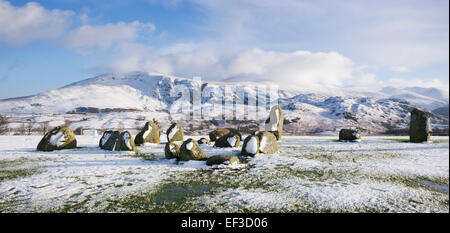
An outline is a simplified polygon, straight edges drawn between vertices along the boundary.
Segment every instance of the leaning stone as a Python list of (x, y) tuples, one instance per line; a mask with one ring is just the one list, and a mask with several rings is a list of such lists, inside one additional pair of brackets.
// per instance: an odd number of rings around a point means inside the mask
[(273, 134), (277, 137), (277, 141), (280, 141), (282, 137), (283, 127), (283, 123), (284, 121), (282, 109), (280, 105), (276, 105), (271, 108), (270, 114), (268, 118), (266, 119), (265, 124), (265, 130), (271, 132), (277, 132)]
[(77, 144), (77, 142), (74, 134), (71, 128), (64, 126), (59, 126), (54, 128), (50, 131), (46, 133), (39, 143), (37, 147), (38, 152), (39, 151), (49, 151), (67, 149), (71, 149), (76, 148)]
[(168, 129), (166, 133), (167, 137), (167, 141), (169, 142), (176, 141), (183, 141), (184, 139), (184, 133), (183, 129), (181, 125), (177, 123), (173, 123)]
[(359, 141), (361, 139), (361, 135), (360, 134), (357, 130), (351, 129), (341, 129), (339, 133), (339, 141)]
[(211, 166), (215, 164), (230, 164), (239, 163), (239, 160), (237, 156), (221, 155), (215, 155), (210, 157), (209, 157), (206, 162), (206, 165)]
[(134, 141), (136, 146), (137, 145), (141, 145), (145, 143), (152, 143), (159, 144), (160, 142), (160, 131), (158, 125), (153, 122), (146, 122), (145, 126), (144, 127), (136, 136)]
[(209, 139), (205, 138), (202, 138), (197, 141), (199, 145), (200, 144), (204, 144), (211, 145), (211, 143)]
[(416, 108), (411, 111), (411, 116), (409, 132), (410, 136), (410, 142), (425, 142), (430, 141), (430, 137), (432, 132), (431, 121), (431, 114), (427, 112), (420, 110)]
[(221, 137), (215, 141), (215, 147), (239, 147), (240, 143), (240, 139), (239, 135), (230, 133)]
[(238, 130), (231, 128), (220, 128), (210, 132), (209, 135), (210, 141), (215, 141), (223, 136), (224, 136), (231, 133), (231, 134), (235, 135), (239, 135), (239, 139), (242, 140), (242, 136)]
[(243, 144), (241, 152), (241, 155), (248, 156), (253, 156), (259, 153), (260, 142), (259, 141), (259, 137), (258, 137), (254, 135), (250, 135), (246, 137)]
[(259, 152), (261, 153), (270, 154), (277, 153), (278, 151), (278, 145), (277, 140), (274, 134), (266, 131), (255, 132), (255, 136), (259, 138)]
[(197, 142), (191, 138), (183, 142), (180, 149), (180, 154), (179, 158), (184, 161), (193, 160), (203, 160), (207, 159), (207, 158), (205, 154), (201, 149)]
[(180, 156), (180, 146), (175, 142), (169, 142), (167, 143), (166, 143), (164, 151), (165, 153), (165, 157), (168, 159), (177, 158), (177, 160)]

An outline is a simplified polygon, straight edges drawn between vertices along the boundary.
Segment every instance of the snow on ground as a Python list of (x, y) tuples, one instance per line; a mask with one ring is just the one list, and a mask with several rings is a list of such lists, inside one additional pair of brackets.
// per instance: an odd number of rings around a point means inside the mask
[[(74, 210), (83, 212), (104, 211), (104, 207), (113, 201), (141, 192), (154, 193), (158, 186), (179, 179), (186, 183), (193, 182), (202, 182), (207, 185), (209, 192), (201, 193), (178, 204), (189, 203), (189, 211), (236, 212), (248, 211), (263, 212), (346, 212), (351, 211), (374, 212), (448, 212), (449, 158), (449, 137), (432, 137), (433, 143), (408, 143), (400, 141), (408, 137), (364, 137), (359, 143), (337, 142), (335, 137), (322, 136), (308, 137), (286, 136), (279, 144), (280, 154), (261, 154), (249, 159), (247, 164), (222, 165), (211, 168), (202, 161), (178, 162), (164, 158), (164, 144), (146, 144), (138, 148), (139, 156), (129, 152), (117, 152), (105, 151), (98, 148), (99, 136), (77, 136), (79, 149), (37, 153), (36, 148), (41, 136), (0, 136), (0, 212), (41, 212)], [(208, 157), (219, 154), (238, 155), (241, 148), (216, 148), (201, 143), (202, 148)], [(218, 171), (240, 169), (247, 166), (251, 168), (235, 175)], [(25, 175), (7, 176), (21, 170), (30, 170)], [(188, 177), (179, 177), (186, 172), (194, 174)], [(231, 186), (226, 184), (226, 179), (233, 181)], [(214, 171), (205, 175), (204, 170)], [(160, 136), (165, 141), (165, 135)]]

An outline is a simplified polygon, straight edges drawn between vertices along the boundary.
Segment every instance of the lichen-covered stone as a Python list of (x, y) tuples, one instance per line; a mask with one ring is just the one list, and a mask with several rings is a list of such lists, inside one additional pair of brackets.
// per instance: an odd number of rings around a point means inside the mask
[(137, 153), (136, 147), (135, 146), (133, 137), (129, 131), (123, 131), (119, 136), (115, 150), (120, 151), (133, 151)]
[(230, 134), (235, 135), (239, 135), (239, 139), (242, 140), (242, 136), (240, 132), (238, 130), (231, 128), (220, 128), (210, 132), (209, 135), (210, 141), (215, 141), (223, 136)]
[(420, 110), (416, 108), (411, 111), (411, 116), (409, 132), (410, 136), (410, 142), (423, 142), (430, 141), (430, 137), (432, 132), (431, 121), (431, 114), (427, 112)]
[(270, 114), (268, 118), (266, 119), (265, 124), (265, 130), (273, 133), (276, 137), (277, 141), (280, 141), (282, 137), (284, 119), (282, 109), (280, 105), (276, 105), (271, 108)]
[(226, 135), (225, 135), (216, 140), (214, 146), (217, 147), (239, 147), (240, 145), (240, 139), (239, 135), (231, 133)]
[(241, 155), (248, 156), (253, 156), (259, 153), (260, 142), (259, 141), (259, 137), (258, 137), (254, 135), (250, 135), (246, 137), (243, 144), (241, 152)]
[(187, 139), (189, 140), (184, 141), (180, 149), (180, 157), (179, 155), (180, 160), (186, 161), (191, 160), (203, 160), (207, 159), (207, 158), (205, 154), (201, 149), (199, 145), (196, 140), (191, 139)]
[(197, 141), (199, 143), (197, 144), (202, 144), (211, 145), (211, 143), (209, 139), (205, 138), (202, 138)]
[(166, 133), (167, 137), (167, 141), (169, 142), (178, 141), (183, 141), (184, 139), (184, 133), (183, 129), (181, 125), (177, 123), (173, 123), (168, 129)]
[(359, 141), (361, 139), (361, 135), (360, 134), (357, 130), (351, 129), (341, 129), (339, 133), (339, 141)]
[(59, 126), (54, 128), (50, 131), (46, 133), (39, 143), (37, 147), (38, 152), (39, 151), (49, 151), (67, 149), (71, 149), (76, 148), (77, 144), (77, 142), (74, 134), (71, 128), (70, 128), (66, 126)]
[(217, 164), (230, 164), (239, 163), (239, 159), (237, 156), (223, 155), (215, 155), (210, 157), (209, 157), (206, 162), (206, 165), (211, 166)]
[(274, 134), (270, 132), (266, 131), (258, 131), (260, 132), (255, 132), (255, 136), (259, 138), (259, 152), (261, 153), (270, 154), (277, 153), (278, 151), (278, 145), (277, 140)]
[(180, 157), (180, 146), (175, 142), (167, 142), (164, 149), (165, 155), (165, 157), (168, 159), (178, 158), (177, 159)]
[(145, 126), (144, 127), (136, 136), (134, 141), (135, 145), (141, 145), (145, 143), (152, 143), (159, 144), (160, 142), (160, 130), (158, 126), (158, 125), (153, 122), (146, 122)]

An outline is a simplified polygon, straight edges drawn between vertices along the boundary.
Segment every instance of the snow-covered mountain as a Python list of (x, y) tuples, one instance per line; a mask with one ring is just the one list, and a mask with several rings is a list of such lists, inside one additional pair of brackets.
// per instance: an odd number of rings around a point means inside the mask
[[(91, 113), (78, 122), (74, 119), (69, 119), (73, 127), (103, 128), (107, 127), (114, 128), (121, 122), (127, 127), (138, 127), (139, 122), (127, 122), (126, 118), (133, 120), (142, 115), (155, 118), (162, 122), (170, 120), (168, 110), (178, 98), (170, 95), (171, 91), (175, 86), (200, 87), (199, 83), (191, 79), (181, 78), (173, 76), (140, 72), (132, 72), (124, 74), (111, 73), (84, 80), (56, 89), (25, 97), (13, 98), (0, 100), (0, 113), (13, 115), (19, 117), (23, 115), (46, 115), (55, 114), (62, 115), (70, 113)], [(449, 104), (448, 95), (435, 88), (412, 87), (402, 89), (389, 87), (383, 89), (379, 92), (367, 94), (356, 90), (346, 91), (345, 95), (310, 93), (284, 89), (279, 90), (280, 102), (284, 111), (286, 131), (303, 133), (316, 133), (324, 131), (335, 131), (341, 127), (357, 127), (366, 131), (381, 132), (394, 128), (405, 128), (409, 121), (409, 111), (415, 107), (424, 108), (431, 112), (437, 108), (434, 123), (448, 125), (448, 114), (440, 114)], [(243, 96), (230, 94), (225, 95), (226, 101), (235, 101), (235, 103), (245, 103), (253, 101), (255, 83), (223, 83), (202, 81), (201, 86), (201, 91), (213, 87), (223, 91), (225, 87), (242, 88), (250, 95)], [(219, 97), (202, 96), (202, 102), (207, 102), (211, 98)], [(114, 125), (110, 122), (119, 122)]]

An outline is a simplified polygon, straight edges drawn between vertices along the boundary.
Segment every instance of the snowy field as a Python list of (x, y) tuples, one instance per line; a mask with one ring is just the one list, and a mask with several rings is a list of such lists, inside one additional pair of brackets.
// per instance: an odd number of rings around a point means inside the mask
[[(138, 147), (140, 153), (136, 155), (125, 152), (104, 151), (98, 148), (99, 136), (77, 136), (79, 149), (50, 152), (37, 152), (36, 148), (41, 136), (0, 136), (0, 212), (449, 212), (449, 137), (432, 137), (432, 143), (417, 144), (405, 142), (408, 137), (364, 137), (360, 143), (347, 143), (337, 142), (335, 137), (286, 137), (279, 143), (280, 154), (262, 154), (253, 158), (243, 159), (241, 165), (206, 166), (205, 161), (178, 162), (164, 158), (164, 144), (154, 145), (150, 144)], [(239, 155), (240, 149), (229, 149), (201, 146), (208, 156), (220, 154)]]

